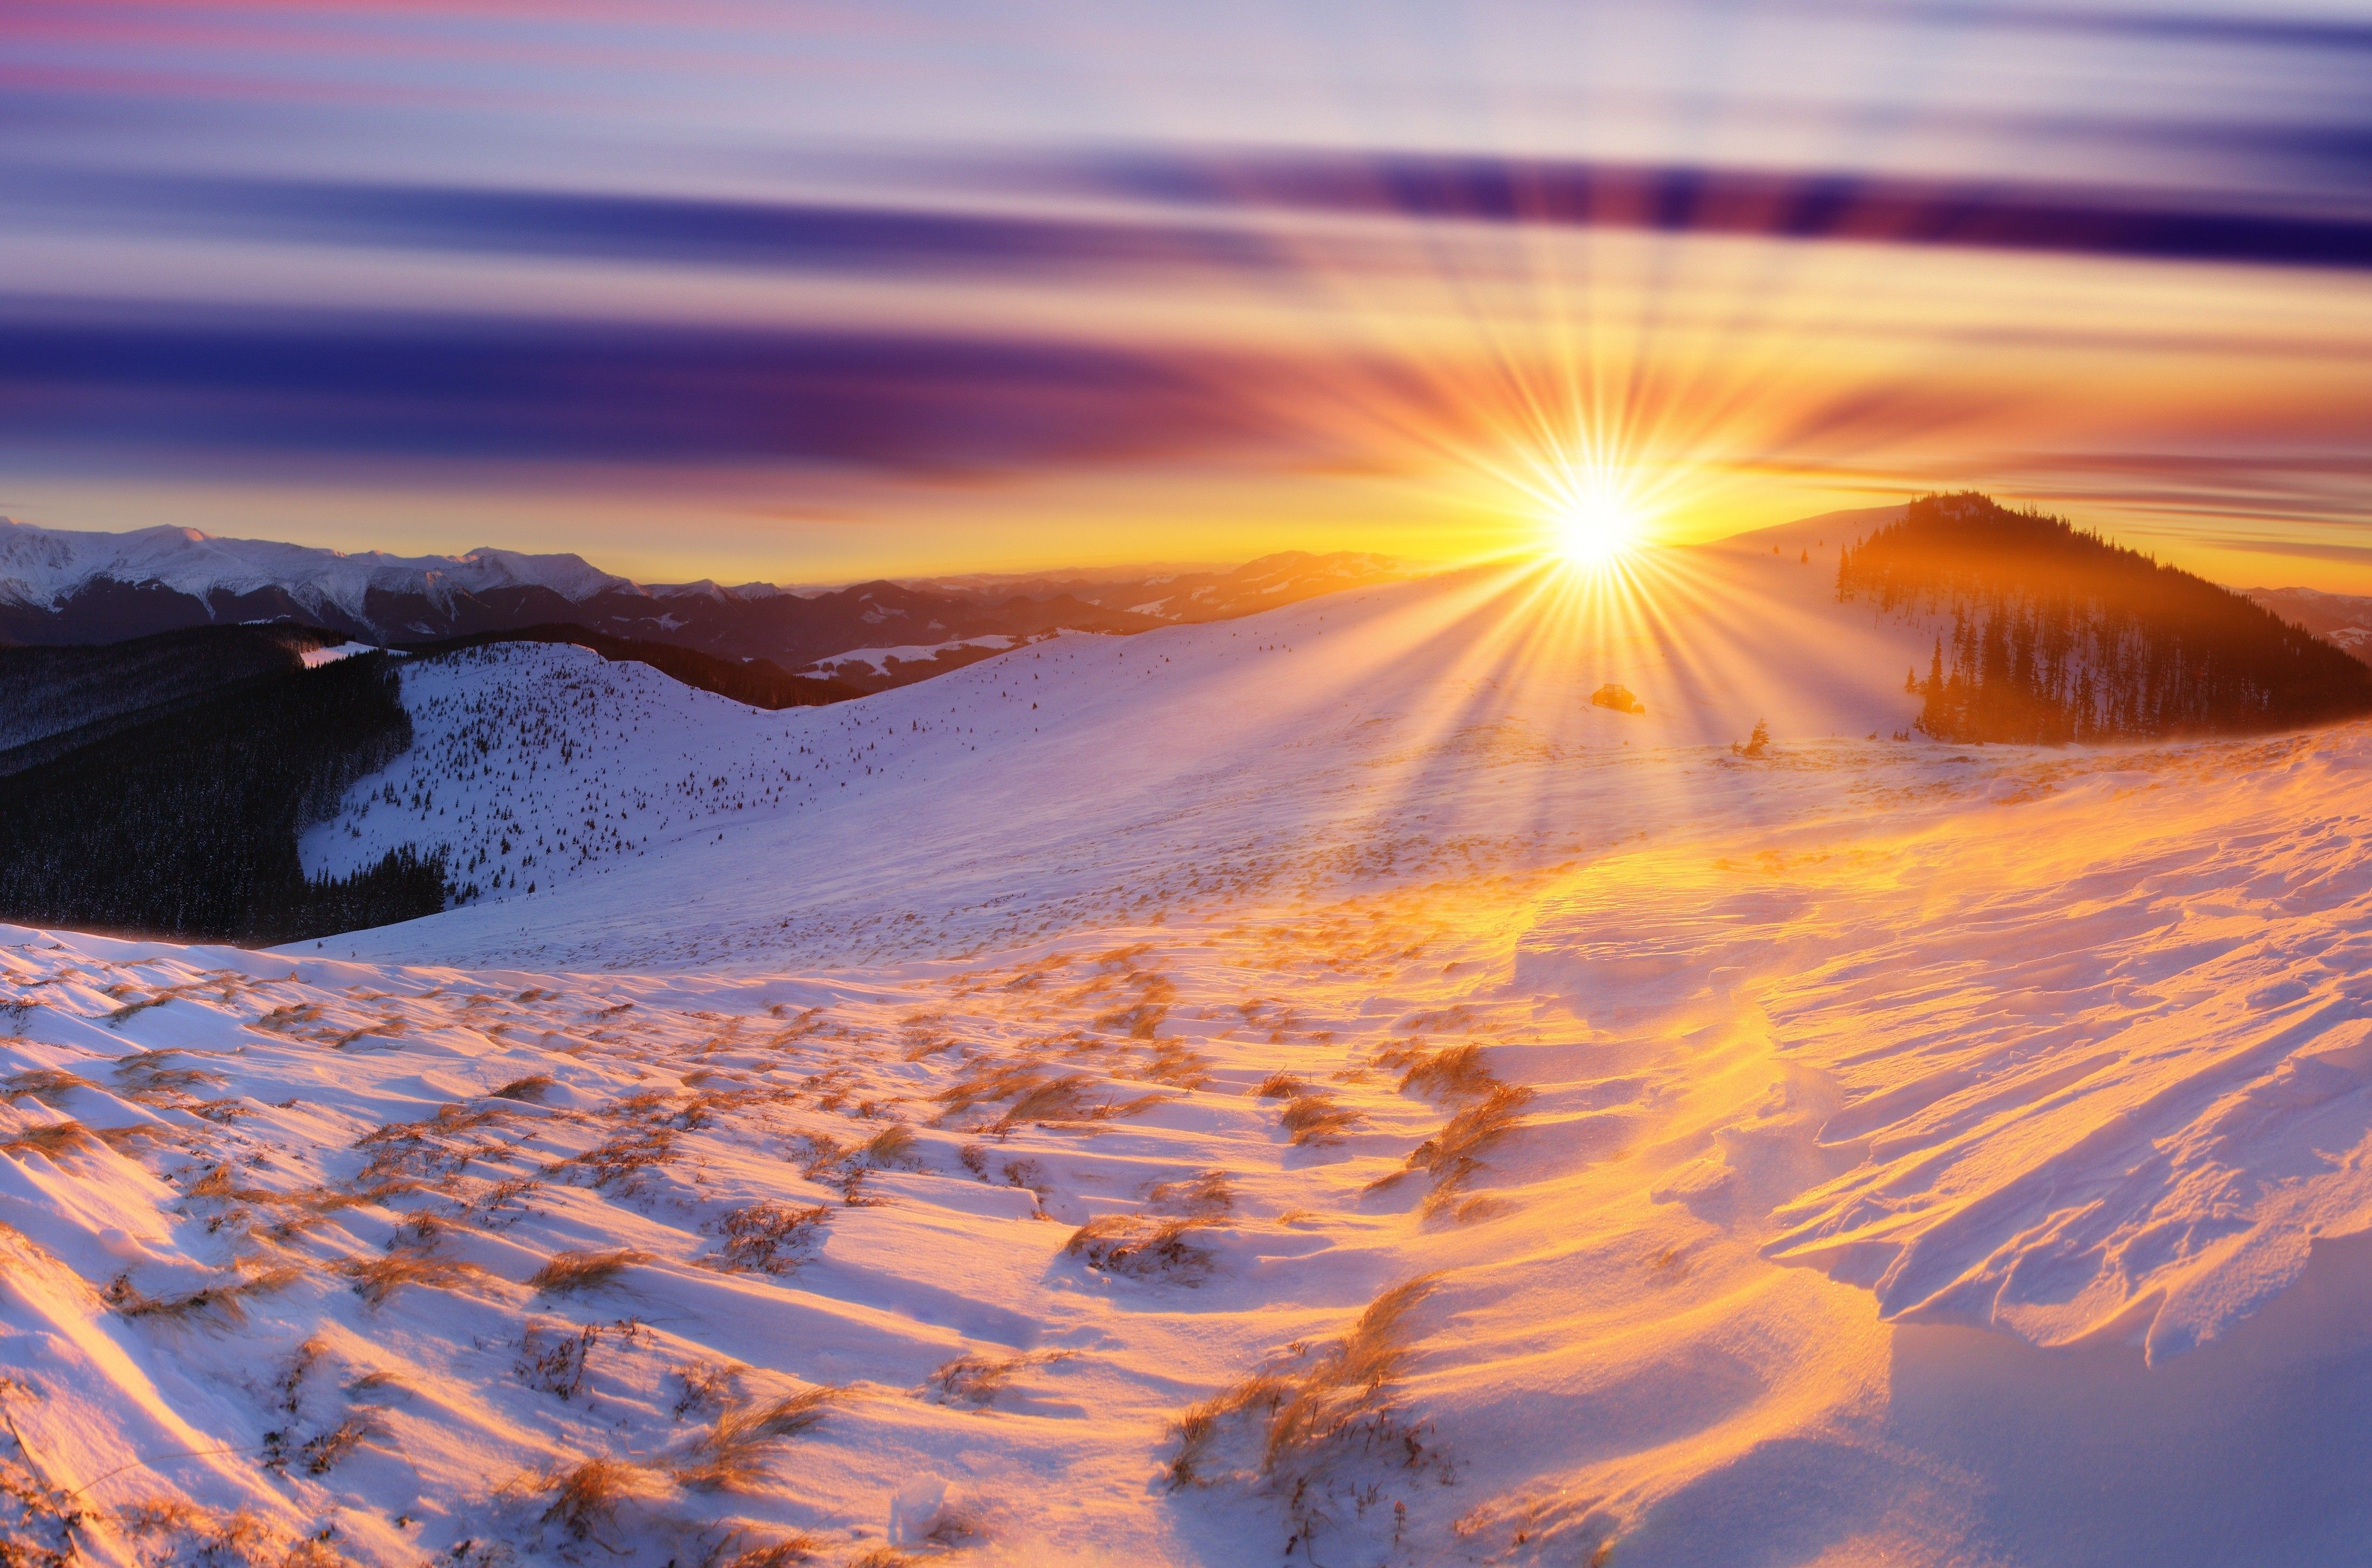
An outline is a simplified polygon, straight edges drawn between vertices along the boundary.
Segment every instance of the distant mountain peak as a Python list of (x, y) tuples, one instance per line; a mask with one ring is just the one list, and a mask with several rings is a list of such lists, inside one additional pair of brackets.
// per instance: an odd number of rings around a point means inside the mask
[(352, 621), (366, 621), (366, 600), (372, 592), (421, 595), (440, 608), (449, 607), (455, 590), (474, 593), (500, 587), (541, 587), (576, 604), (604, 591), (635, 590), (630, 580), (599, 570), (576, 554), (531, 554), (483, 546), (461, 555), (399, 556), (378, 551), (355, 553), (276, 541), (224, 538), (185, 526), (161, 525), (120, 533), (54, 529), (0, 517), (0, 601), (47, 610), (99, 581), (135, 587), (151, 585), (210, 602), (218, 595), (238, 598), (277, 589), (308, 612), (337, 610)]

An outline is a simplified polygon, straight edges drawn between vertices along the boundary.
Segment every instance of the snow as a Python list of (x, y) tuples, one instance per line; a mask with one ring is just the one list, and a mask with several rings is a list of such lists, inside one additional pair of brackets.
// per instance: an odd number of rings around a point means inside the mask
[[(22, 1091), (0, 1115), (0, 1352), (24, 1461), (83, 1501), (92, 1559), (200, 1549), (244, 1507), (259, 1561), (320, 1532), (356, 1562), (703, 1562), (796, 1538), (833, 1563), (887, 1546), (971, 1562), (2285, 1564), (2354, 1562), (2372, 1513), (2359, 1482), (2372, 1376), (2371, 726), (2238, 741), (2052, 751), (1906, 742), (1902, 671), (1928, 633), (1835, 601), (1813, 537), (1642, 565), (1639, 600), (1510, 569), (1331, 596), (1235, 623), (1034, 645), (924, 684), (826, 709), (760, 714), (574, 648), (516, 645), (413, 662), (401, 673), (417, 746), (306, 842), (308, 867), (337, 870), (408, 840), (472, 856), (508, 835), (523, 884), (427, 920), (264, 954), (0, 928), (0, 1062)], [(820, 1388), (821, 1418), (714, 1467), (735, 1421)], [(576, 1292), (531, 1283), (557, 1253), (625, 1248), (636, 1255)], [(608, 1505), (571, 1512), (566, 1473), (603, 1456), (628, 1465)], [(1610, 680), (1639, 694), (1644, 715), (1587, 703)], [(1764, 717), (1771, 756), (1730, 751)]]
[(868, 666), (876, 675), (889, 675), (890, 662), (919, 662), (934, 659), (947, 653), (967, 648), (1008, 649), (1026, 639), (1012, 634), (986, 634), (933, 644), (860, 648), (834, 654), (818, 663), (828, 672), (852, 663)]
[[(337, 645), (306, 650), (301, 656), (306, 668), (317, 668), (359, 655), (378, 653), (385, 651), (371, 644), (350, 641)], [(404, 656), (399, 653), (393, 656)]]
[[(1429, 864), (1480, 854), (1543, 865), (1669, 820), (1671, 801), (1755, 816), (1831, 784), (1823, 778), (1738, 772), (1727, 749), (1766, 717), (1776, 736), (1867, 752), (1875, 771), (1932, 769), (1889, 740), (1918, 708), (1901, 682), (1929, 635), (1834, 601), (1829, 568), (1708, 551), (1658, 590), (1697, 607), (1689, 622), (1622, 615), (1553, 575), (1493, 570), (1326, 597), (1238, 621), (1045, 641), (911, 687), (827, 708), (758, 713), (576, 649), (518, 645), (417, 662), (403, 674), (417, 736), (413, 755), (351, 792), (344, 813), (305, 840), (308, 871), (344, 874), (406, 842), (444, 847), (463, 880), (502, 868), (503, 895), (429, 920), (342, 939), (338, 950), (370, 958), (620, 968), (896, 957), (1030, 938), (1045, 929), (1342, 865)], [(529, 880), (542, 898), (583, 874), (605, 877), (603, 896), (517, 906)], [(1642, 698), (1644, 716), (1590, 707), (1587, 695), (1613, 678)], [(1619, 784), (1637, 768), (1652, 771), (1653, 792)], [(663, 928), (628, 911), (670, 909)]]
[(280, 542), (217, 538), (191, 528), (162, 526), (122, 533), (48, 529), (0, 517), (0, 599), (33, 607), (51, 607), (97, 579), (135, 584), (152, 582), (203, 598), (217, 591), (239, 595), (280, 587), (308, 608), (333, 607), (361, 620), (368, 592), (421, 593), (443, 607), (456, 589), (477, 593), (503, 587), (538, 586), (577, 603), (607, 589), (632, 590), (633, 585), (568, 554), (534, 555), (483, 547), (459, 556), (400, 557), (375, 551), (355, 554)]

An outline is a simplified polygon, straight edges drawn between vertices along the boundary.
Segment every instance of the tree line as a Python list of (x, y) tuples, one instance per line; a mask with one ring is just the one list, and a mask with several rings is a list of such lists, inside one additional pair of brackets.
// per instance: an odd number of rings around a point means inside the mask
[(1927, 672), (1907, 671), (1905, 687), (1924, 697), (1917, 727), (1938, 739), (2049, 744), (2250, 732), (2300, 726), (2372, 713), (2372, 668), (2245, 598), (2041, 511), (2008, 509), (1978, 494), (1925, 496), (1910, 504), (1903, 517), (1840, 552), (1837, 589), (1841, 599), (1869, 598), (1884, 612), (1952, 617), (1948, 633), (1938, 631)]

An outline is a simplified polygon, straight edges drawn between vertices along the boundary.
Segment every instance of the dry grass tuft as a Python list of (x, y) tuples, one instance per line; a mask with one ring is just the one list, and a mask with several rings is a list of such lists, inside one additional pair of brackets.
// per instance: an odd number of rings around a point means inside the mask
[(165, 1067), (161, 1064), (169, 1058), (187, 1053), (169, 1049), (140, 1052), (119, 1060), (112, 1070), (124, 1086), (125, 1097), (139, 1101), (171, 1101), (200, 1085), (219, 1085), (225, 1081), (219, 1075), (196, 1069)]
[(1273, 1471), (1282, 1458), (1311, 1449), (1343, 1430), (1369, 1406), (1383, 1388), (1402, 1371), (1411, 1353), (1406, 1318), (1435, 1287), (1433, 1276), (1419, 1276), (1382, 1293), (1370, 1303), (1337, 1350), (1300, 1377), (1271, 1417), (1262, 1456), (1262, 1469)]
[(933, 1055), (954, 1049), (959, 1042), (953, 1035), (910, 1028), (901, 1052), (901, 1060), (910, 1063), (923, 1061)]
[(826, 1179), (831, 1167), (839, 1163), (845, 1152), (837, 1139), (825, 1132), (810, 1132), (803, 1135), (808, 1146), (807, 1154), (799, 1162), (803, 1175), (811, 1180), (820, 1181)]
[(852, 1159), (869, 1168), (913, 1168), (918, 1162), (914, 1153), (918, 1139), (911, 1129), (898, 1122), (884, 1127), (856, 1150)]
[(1343, 1133), (1360, 1120), (1358, 1113), (1338, 1107), (1329, 1096), (1320, 1092), (1305, 1092), (1287, 1103), (1281, 1119), (1294, 1146), (1339, 1143)]
[(132, 1145), (144, 1142), (176, 1142), (179, 1138), (173, 1130), (156, 1123), (135, 1123), (124, 1126), (92, 1130), (100, 1140), (120, 1153), (124, 1152)]
[(621, 1504), (645, 1489), (646, 1480), (639, 1466), (609, 1457), (596, 1457), (542, 1479), (541, 1490), (548, 1490), (553, 1499), (541, 1516), (543, 1524), (558, 1524), (578, 1541), (590, 1538), (596, 1526), (611, 1523)]
[(405, 1394), (411, 1390), (399, 1374), (385, 1370), (376, 1370), (360, 1376), (348, 1384), (345, 1391), (350, 1399), (360, 1400), (374, 1398), (386, 1394)]
[(1032, 1122), (1068, 1122), (1092, 1120), (1099, 1107), (1089, 1098), (1098, 1081), (1086, 1074), (1075, 1074), (1039, 1079), (1017, 1096), (995, 1127), (1001, 1132)]
[(1257, 1408), (1275, 1409), (1286, 1396), (1285, 1379), (1268, 1373), (1250, 1377), (1207, 1400), (1191, 1405), (1173, 1424), (1172, 1434), (1177, 1446), (1167, 1467), (1169, 1482), (1173, 1489), (1207, 1483), (1201, 1469), (1227, 1422), (1245, 1411)]
[(332, 1050), (344, 1051), (367, 1040), (399, 1036), (404, 1033), (406, 1026), (401, 1018), (391, 1016), (343, 1031), (328, 1041)]
[(1203, 1088), (1210, 1082), (1209, 1060), (1176, 1040), (1163, 1040), (1158, 1043), (1144, 1067), (1142, 1075), (1149, 1080), (1189, 1091)]
[(789, 1537), (746, 1547), (730, 1556), (720, 1559), (716, 1568), (787, 1568), (814, 1562), (822, 1543), (812, 1534), (801, 1532)]
[(594, 1186), (618, 1185), (623, 1191), (631, 1191), (644, 1171), (666, 1166), (676, 1157), (676, 1132), (667, 1128), (638, 1128), (582, 1154), (564, 1159), (552, 1167), (553, 1173), (579, 1169), (588, 1174)]
[(727, 1405), (712, 1427), (693, 1443), (688, 1460), (671, 1472), (681, 1484), (703, 1491), (747, 1489), (762, 1478), (763, 1466), (781, 1444), (820, 1424), (831, 1406), (845, 1398), (846, 1390), (831, 1386), (819, 1386), (767, 1401)]
[(454, 1221), (448, 1216), (431, 1210), (420, 1210), (410, 1214), (389, 1239), (387, 1246), (390, 1250), (406, 1250), (423, 1253), (435, 1251), (454, 1228)]
[[(1521, 1109), (1535, 1097), (1529, 1087), (1501, 1085), (1478, 1103), (1460, 1112), (1408, 1156), (1407, 1169), (1433, 1175), (1434, 1186), (1425, 1204), (1425, 1213), (1430, 1215), (1449, 1205), (1454, 1194), (1483, 1169), (1482, 1155), (1519, 1126)], [(1481, 1217), (1479, 1211), (1467, 1217)]]
[(1027, 1123), (1055, 1124), (1098, 1121), (1133, 1115), (1160, 1101), (1161, 1096), (1148, 1096), (1122, 1102), (1110, 1102), (1098, 1097), (1099, 1080), (1085, 1074), (1054, 1074), (1042, 1059), (1031, 1058), (1015, 1062), (974, 1063), (964, 1077), (935, 1098), (947, 1108), (941, 1121), (984, 1103), (1009, 1099), (1008, 1109), (990, 1130), (1001, 1135)]
[(94, 1087), (88, 1081), (75, 1074), (57, 1069), (40, 1068), (22, 1071), (9, 1076), (0, 1089), (7, 1098), (29, 1097), (54, 1109), (71, 1089)]
[(1418, 1094), (1438, 1101), (1485, 1097), (1501, 1085), (1482, 1059), (1482, 1047), (1471, 1043), (1416, 1056), (1401, 1079), (1401, 1091)]
[(1226, 1172), (1213, 1168), (1184, 1179), (1153, 1185), (1147, 1191), (1147, 1205), (1153, 1212), (1198, 1219), (1213, 1219), (1232, 1212), (1236, 1197)]
[(362, 1446), (380, 1447), (387, 1434), (383, 1423), (371, 1411), (346, 1417), (334, 1428), (309, 1440), (300, 1450), (308, 1475), (320, 1476), (329, 1473), (339, 1462)]
[(339, 1270), (354, 1282), (353, 1290), (370, 1306), (382, 1305), (397, 1289), (415, 1285), (451, 1291), (484, 1273), (475, 1264), (427, 1256), (413, 1251), (400, 1251), (380, 1258), (347, 1261)]
[(599, 1342), (601, 1331), (598, 1326), (588, 1325), (575, 1329), (564, 1323), (530, 1319), (526, 1325), (513, 1372), (524, 1384), (556, 1396), (564, 1402), (574, 1398), (583, 1386), (590, 1351)]
[(177, 1296), (157, 1297), (145, 1295), (131, 1284), (128, 1274), (118, 1275), (100, 1295), (113, 1311), (129, 1319), (152, 1318), (180, 1322), (210, 1312), (233, 1326), (244, 1320), (243, 1302), (247, 1298), (284, 1288), (299, 1277), (301, 1271), (292, 1267), (280, 1267), (239, 1274), (227, 1280)]
[(24, 1128), (0, 1141), (0, 1151), (11, 1155), (37, 1153), (53, 1160), (99, 1142), (95, 1136), (78, 1121), (65, 1121)]
[(727, 1213), (717, 1223), (716, 1228), (725, 1240), (716, 1254), (703, 1260), (707, 1266), (727, 1271), (788, 1274), (811, 1257), (830, 1214), (825, 1205), (796, 1206), (762, 1201)]
[(490, 1097), (528, 1103), (540, 1103), (556, 1084), (556, 1079), (547, 1074), (534, 1074), (509, 1082), (492, 1091)]
[(650, 1255), (634, 1249), (619, 1249), (598, 1251), (564, 1251), (555, 1254), (525, 1283), (537, 1293), (559, 1295), (602, 1288), (613, 1283), (630, 1268), (650, 1262)]
[(1065, 1245), (1065, 1253), (1081, 1258), (1088, 1267), (1109, 1273), (1142, 1280), (1196, 1285), (1209, 1274), (1215, 1261), (1212, 1253), (1187, 1238), (1206, 1222), (1190, 1218), (1154, 1219), (1134, 1214), (1109, 1214), (1096, 1218), (1076, 1231)]
[(1119, 1102), (1092, 1098), (1097, 1081), (1084, 1074), (1067, 1074), (1043, 1082), (1019, 1097), (992, 1130), (1001, 1134), (1027, 1123), (1052, 1124), (1090, 1123), (1130, 1117), (1162, 1102), (1164, 1096), (1147, 1095)]
[[(304, 1541), (290, 1547), (285, 1536), (257, 1513), (244, 1508), (224, 1514), (176, 1498), (150, 1498), (131, 1503), (112, 1510), (112, 1520), (124, 1533), (136, 1539), (158, 1536), (168, 1538), (163, 1554), (149, 1561), (241, 1566), (270, 1563), (275, 1568), (311, 1568), (321, 1560), (303, 1551)], [(69, 1551), (53, 1559), (61, 1564), (85, 1560)], [(41, 1562), (38, 1557), (0, 1560)], [(0, 1551), (14, 1544), (0, 1540)]]
[(732, 1403), (738, 1394), (741, 1379), (747, 1369), (738, 1364), (703, 1359), (687, 1363), (676, 1368), (674, 1375), (682, 1388), (672, 1410), (679, 1420), (691, 1411), (713, 1407), (722, 1409)]
[[(104, 1020), (111, 1027), (116, 1027), (145, 1011), (163, 1005), (173, 999), (179, 993), (176, 989), (164, 991), (145, 998), (129, 1002), (110, 1012)], [(116, 988), (110, 993), (121, 994), (121, 988)]]
[(934, 1098), (947, 1109), (945, 1115), (956, 1116), (980, 1104), (1007, 1099), (1029, 1092), (1045, 1078), (1048, 1069), (1043, 1060), (1028, 1059), (1017, 1062), (975, 1061), (962, 1077)]
[(504, 1229), (533, 1211), (524, 1198), (536, 1185), (535, 1178), (520, 1177), (495, 1180), (479, 1191), (471, 1202), (470, 1213), (480, 1225), (492, 1229)]
[(1067, 1359), (1072, 1353), (1056, 1351), (998, 1358), (974, 1354), (959, 1357), (939, 1366), (926, 1381), (925, 1389), (941, 1401), (986, 1409), (1017, 1373), (1027, 1367)]
[(1245, 1479), (1292, 1482), (1297, 1518), (1305, 1491), (1313, 1481), (1320, 1481), (1331, 1458), (1355, 1446), (1362, 1452), (1399, 1450), (1412, 1468), (1423, 1461), (1424, 1449), (1414, 1432), (1399, 1423), (1385, 1391), (1403, 1372), (1412, 1352), (1409, 1316), (1434, 1288), (1434, 1277), (1422, 1275), (1376, 1296), (1342, 1341), (1299, 1366), (1263, 1371), (1183, 1412), (1172, 1428), (1176, 1447), (1167, 1468), (1171, 1487), (1209, 1484), (1220, 1443), (1253, 1411), (1266, 1412), (1257, 1430), (1257, 1448)]
[(1302, 1081), (1288, 1072), (1280, 1071), (1272, 1074), (1262, 1082), (1257, 1090), (1257, 1098), (1293, 1098), (1305, 1093), (1305, 1086)]

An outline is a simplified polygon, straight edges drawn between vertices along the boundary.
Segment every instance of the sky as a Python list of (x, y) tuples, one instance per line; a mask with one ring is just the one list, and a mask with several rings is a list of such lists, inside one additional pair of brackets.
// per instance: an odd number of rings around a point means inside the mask
[(2048, 508), (2231, 585), (2372, 588), (2372, 13), (2120, 0), (1674, 0), (1642, 6), (1209, 3), (798, 4), (17, 0), (0, 7), (0, 514), (52, 528), (174, 526), (347, 549), (570, 551), (643, 580), (827, 582), (889, 575), (1248, 558), (1279, 549), (1354, 549), (1448, 562), (1535, 546), (1579, 511), (1677, 543), (1935, 490), (1977, 489)]

